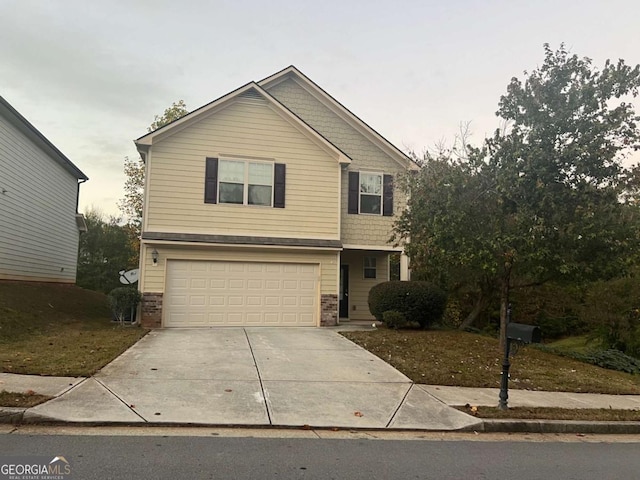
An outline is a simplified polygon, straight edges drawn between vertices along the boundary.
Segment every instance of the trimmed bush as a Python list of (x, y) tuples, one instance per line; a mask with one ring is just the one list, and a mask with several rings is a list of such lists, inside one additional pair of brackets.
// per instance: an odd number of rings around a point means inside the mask
[(370, 290), (368, 299), (370, 311), (378, 321), (384, 321), (384, 312), (395, 311), (403, 314), (407, 322), (417, 322), (422, 328), (426, 328), (441, 318), (445, 310), (447, 296), (441, 289), (427, 282), (421, 281), (389, 281), (376, 285)]
[(383, 312), (383, 322), (388, 328), (392, 328), (397, 329), (406, 327), (408, 324), (406, 317), (400, 312), (391, 310)]
[(115, 319), (122, 323), (125, 321), (135, 321), (135, 310), (142, 297), (141, 293), (134, 287), (118, 287), (111, 291), (108, 296), (110, 305)]

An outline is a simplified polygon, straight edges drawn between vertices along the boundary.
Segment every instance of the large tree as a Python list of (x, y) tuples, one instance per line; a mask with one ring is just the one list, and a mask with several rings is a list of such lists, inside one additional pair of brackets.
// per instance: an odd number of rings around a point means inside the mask
[[(124, 188), (125, 194), (123, 199), (119, 202), (119, 207), (126, 221), (131, 233), (132, 243), (138, 245), (142, 220), (144, 181), (144, 163), (139, 156), (135, 160), (125, 156), (124, 166), (124, 170), (126, 177)], [(187, 106), (182, 99), (177, 102), (173, 102), (171, 106), (167, 108), (161, 116), (155, 115), (154, 120), (148, 128), (148, 132), (152, 132), (188, 114)]]
[(488, 295), (499, 295), (501, 306), (501, 338), (504, 342), (507, 309), (510, 289), (551, 281), (605, 278), (622, 272), (636, 248), (636, 212), (620, 201), (632, 175), (623, 167), (623, 161), (631, 150), (640, 148), (639, 120), (627, 98), (636, 96), (640, 85), (640, 66), (630, 67), (621, 60), (616, 63), (606, 62), (601, 70), (592, 66), (591, 60), (570, 54), (562, 45), (555, 53), (546, 44), (544, 64), (521, 79), (513, 78), (500, 100), (497, 115), (503, 119), (505, 126), (484, 142), (481, 148), (469, 148), (467, 158), (426, 158), (424, 167), (417, 178), (408, 181), (409, 207), (396, 224), (396, 237), (411, 240), (407, 250), (418, 269), (444, 278), (448, 285), (471, 288), (477, 297), (475, 314), (486, 304)]

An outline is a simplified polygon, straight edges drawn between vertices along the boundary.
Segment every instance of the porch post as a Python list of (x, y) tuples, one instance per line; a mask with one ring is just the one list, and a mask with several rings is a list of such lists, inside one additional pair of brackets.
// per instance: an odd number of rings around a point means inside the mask
[(408, 256), (406, 256), (404, 252), (402, 252), (400, 258), (400, 279), (401, 281), (405, 281), (410, 279), (409, 260)]

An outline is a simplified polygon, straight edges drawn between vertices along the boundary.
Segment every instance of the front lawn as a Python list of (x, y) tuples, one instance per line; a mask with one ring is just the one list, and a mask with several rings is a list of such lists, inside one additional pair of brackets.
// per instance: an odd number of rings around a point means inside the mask
[(12, 373), (63, 376), (90, 376), (119, 355), (145, 335), (146, 330), (138, 327), (122, 327), (112, 322), (106, 295), (70, 285), (46, 284), (0, 281), (0, 372)]
[[(498, 340), (487, 336), (458, 331), (394, 330), (382, 328), (372, 331), (360, 331), (340, 332), (347, 338), (373, 353), (399, 370), (416, 383), (438, 385), (499, 388), (502, 359)], [(519, 389), (617, 394), (640, 394), (640, 376), (605, 369), (528, 347), (523, 347), (511, 361), (509, 388)]]

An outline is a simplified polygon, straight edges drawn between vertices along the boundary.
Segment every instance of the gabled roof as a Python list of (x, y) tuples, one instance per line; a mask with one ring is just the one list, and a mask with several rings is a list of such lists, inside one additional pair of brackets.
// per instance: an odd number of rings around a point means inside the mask
[(413, 169), (419, 168), (411, 158), (405, 154), (329, 94), (294, 66), (292, 65), (258, 82), (258, 84), (266, 90), (287, 79), (292, 78), (303, 88), (335, 114), (367, 138), (387, 154), (404, 166)]
[(16, 128), (42, 150), (46, 154), (60, 165), (77, 179), (86, 181), (89, 178), (80, 170), (40, 132), (0, 95), (0, 115), (4, 117)]
[(251, 82), (211, 102), (172, 122), (154, 131), (140, 137), (134, 141), (140, 153), (144, 156), (153, 142), (171, 135), (209, 115), (225, 107), (242, 95), (247, 96), (258, 96), (264, 98), (279, 114), (288, 119), (301, 131), (322, 148), (336, 157), (339, 163), (351, 164), (351, 159), (347, 155), (291, 111), (256, 83)]

